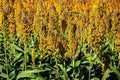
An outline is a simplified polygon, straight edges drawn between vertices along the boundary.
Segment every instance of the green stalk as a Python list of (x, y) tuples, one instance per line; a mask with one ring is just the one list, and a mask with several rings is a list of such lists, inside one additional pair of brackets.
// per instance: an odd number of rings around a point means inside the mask
[(73, 59), (73, 79), (75, 78), (75, 74), (74, 76), (75, 72), (75, 59)]
[(8, 74), (9, 76), (8, 71), (8, 63), (7, 54), (6, 49), (7, 51), (6, 47), (7, 49), (6, 38), (4, 38), (4, 49), (5, 57), (5, 61), (6, 65), (5, 65), (7, 76), (7, 80), (9, 80)]
[(89, 80), (90, 80), (91, 76), (91, 61), (90, 63), (89, 74)]
[(27, 64), (26, 59), (27, 59), (26, 56), (27, 58), (26, 51), (26, 45), (24, 45), (24, 69), (26, 72), (26, 62)]
[(90, 51), (90, 55), (89, 64), (90, 62), (89, 71), (89, 80), (91, 79), (91, 69), (93, 64), (92, 61), (92, 50)]
[(58, 63), (56, 58), (55, 56), (56, 65), (56, 69), (57, 75), (56, 73), (56, 78), (59, 78), (58, 74), (59, 75), (58, 67)]
[[(24, 44), (24, 59), (23, 63), (24, 61), (24, 66), (23, 70), (26, 71), (27, 67), (26, 63), (27, 65), (27, 56), (26, 51), (27, 47), (25, 42)], [(28, 80), (26, 78), (23, 80)]]
[(24, 53), (24, 69), (26, 72), (26, 53)]

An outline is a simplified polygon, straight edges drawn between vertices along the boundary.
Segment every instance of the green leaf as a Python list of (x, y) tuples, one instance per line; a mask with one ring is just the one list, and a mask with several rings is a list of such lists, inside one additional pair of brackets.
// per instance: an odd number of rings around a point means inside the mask
[(43, 72), (50, 71), (50, 69), (48, 68), (44, 68), (46, 69), (42, 69), (37, 72)]
[(7, 79), (8, 77), (8, 75), (4, 73), (2, 73), (1, 72), (0, 77), (5, 78)]
[(13, 59), (14, 62), (20, 58), (22, 54), (20, 52), (19, 54), (15, 54), (14, 61)]
[(67, 69), (67, 73), (68, 72), (72, 70), (72, 67), (68, 67)]
[(65, 72), (65, 67), (64, 69), (63, 65), (59, 64), (58, 65), (63, 72)]
[(115, 74), (116, 72), (116, 74), (120, 79), (120, 71), (119, 71), (115, 68), (111, 66), (110, 67)]
[(29, 74), (21, 73), (17, 76), (17, 80), (21, 78), (35, 78), (35, 75), (33, 74)]
[(0, 41), (3, 41), (3, 37), (4, 36), (0, 35)]
[(34, 73), (36, 73), (48, 71), (49, 70), (40, 70), (34, 69), (36, 70), (28, 70), (20, 72), (17, 77), (17, 80), (21, 78), (26, 78), (24, 77), (29, 78), (34, 78), (35, 77)]
[(2, 65), (0, 65), (0, 74), (2, 71), (3, 68), (4, 70), (4, 66)]
[(10, 71), (9, 78), (11, 79), (15, 78), (15, 70), (11, 72)]
[(90, 62), (86, 61), (83, 61), (82, 64), (88, 64)]
[(23, 61), (23, 59), (21, 58), (13, 62), (14, 66)]
[(0, 57), (3, 57), (4, 55), (5, 54), (0, 54)]
[(91, 80), (99, 80), (101, 79), (94, 77), (96, 78), (92, 78)]
[(109, 76), (110, 70), (108, 68), (104, 73), (102, 79), (102, 80), (106, 80)]
[(4, 36), (0, 34), (0, 38), (2, 38)]
[(23, 71), (19, 73), (17, 77), (17, 80), (21, 78), (34, 78), (35, 76), (36, 75), (32, 74), (34, 72), (30, 71)]
[(64, 73), (64, 77), (63, 75), (64, 80), (69, 80), (68, 75), (66, 71), (66, 70), (63, 65), (59, 64), (58, 65), (63, 72)]
[(14, 44), (12, 44), (13, 48), (14, 48), (19, 51), (24, 52), (23, 50)]
[(0, 38), (0, 42), (4, 40)]
[(80, 65), (80, 61), (76, 61), (75, 63), (75, 67), (78, 67)]
[[(39, 76), (36, 77), (36, 80), (48, 80), (43, 77), (39, 75)], [(33, 80), (35, 80), (34, 78)]]

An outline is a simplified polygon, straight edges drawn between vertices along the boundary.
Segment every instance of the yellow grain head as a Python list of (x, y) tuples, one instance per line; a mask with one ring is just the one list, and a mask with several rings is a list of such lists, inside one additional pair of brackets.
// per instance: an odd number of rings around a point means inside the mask
[[(14, 18), (16, 22), (16, 26), (19, 26), (20, 22), (20, 16), (21, 8), (20, 4), (21, 4), (20, 0), (18, 1), (16, 0), (14, 3)], [(19, 30), (18, 27), (16, 28), (18, 33)]]
[(54, 5), (56, 9), (56, 10), (60, 16), (60, 14), (63, 8), (60, 2), (61, 1), (55, 0), (54, 1)]
[[(40, 33), (42, 29), (42, 27), (46, 27), (47, 23), (46, 21), (46, 17), (44, 13), (44, 9), (45, 5), (43, 7), (41, 3), (42, 2), (35, 2), (34, 6), (36, 14), (35, 12), (34, 17), (33, 26), (35, 31), (35, 35), (37, 35), (37, 37)], [(47, 14), (47, 13), (46, 12), (46, 14)]]
[(55, 50), (56, 46), (55, 47), (56, 43), (56, 39), (55, 34), (53, 31), (49, 30), (48, 32), (47, 39), (47, 50), (51, 49), (49, 50)]
[(57, 53), (61, 53), (62, 56), (64, 56), (64, 55), (67, 50), (67, 42), (64, 36), (62, 34), (58, 37), (57, 38), (56, 47), (57, 47), (59, 52)]
[(0, 0), (0, 32), (1, 34), (2, 27), (3, 17), (2, 4), (3, 0)]
[(39, 49), (40, 51), (44, 51), (46, 47), (47, 43), (46, 45), (46, 39), (42, 34), (39, 38)]
[[(11, 38), (14, 38), (15, 37), (16, 29), (16, 25), (14, 17), (14, 11), (13, 7), (11, 7), (11, 11), (8, 16), (9, 27), (8, 28), (9, 34), (7, 35)], [(13, 6), (13, 5), (12, 4), (12, 6)]]
[(120, 24), (117, 30), (116, 37), (116, 39), (115, 43), (116, 45), (117, 51), (120, 52)]
[(77, 53), (78, 45), (78, 39), (73, 33), (70, 38), (69, 45), (70, 50), (65, 54), (65, 57), (70, 57), (68, 58), (76, 59), (78, 56), (78, 51)]

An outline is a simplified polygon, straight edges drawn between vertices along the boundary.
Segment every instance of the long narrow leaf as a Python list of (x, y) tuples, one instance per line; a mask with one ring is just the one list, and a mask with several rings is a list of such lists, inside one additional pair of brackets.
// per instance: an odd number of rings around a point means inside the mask
[(120, 79), (120, 71), (119, 71), (115, 68), (111, 66), (110, 67), (115, 74), (116, 72), (116, 74)]
[(11, 45), (15, 48), (15, 49), (19, 51), (24, 52), (23, 50), (14, 44)]
[(29, 74), (21, 73), (21, 75), (20, 73), (18, 77), (17, 75), (17, 80), (21, 78), (35, 78), (35, 75), (33, 74)]
[(30, 71), (23, 71), (19, 73), (17, 77), (17, 80), (21, 78), (34, 78), (35, 76), (36, 75), (32, 74), (34, 72)]
[(68, 75), (66, 69), (62, 66), (64, 65), (59, 64), (58, 65), (63, 72), (65, 76), (64, 77), (65, 79), (63, 80), (69, 80)]
[(35, 69), (37, 70), (31, 70), (23, 71), (18, 74), (17, 79), (26, 77), (29, 78), (34, 78), (36, 76), (32, 74), (42, 72), (49, 71), (47, 70), (39, 70)]
[(15, 70), (11, 72), (10, 71), (9, 78), (13, 80), (14, 77), (15, 79)]
[(104, 73), (102, 79), (102, 80), (106, 80), (109, 76), (110, 70), (108, 68)]
[(14, 62), (19, 59), (20, 59), (20, 58), (22, 54), (20, 53), (18, 54), (16, 54), (14, 60), (13, 59)]
[(2, 65), (0, 65), (0, 73), (3, 71), (1, 70), (5, 67)]
[(6, 78), (8, 78), (7, 74), (3, 73), (2, 74), (1, 72), (0, 77), (8, 79)]

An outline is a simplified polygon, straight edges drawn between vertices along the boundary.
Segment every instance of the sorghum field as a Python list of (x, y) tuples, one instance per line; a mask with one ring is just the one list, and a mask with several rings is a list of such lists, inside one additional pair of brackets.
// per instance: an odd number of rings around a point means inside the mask
[(120, 0), (0, 0), (0, 80), (120, 80)]

